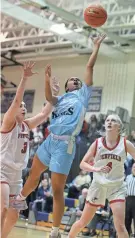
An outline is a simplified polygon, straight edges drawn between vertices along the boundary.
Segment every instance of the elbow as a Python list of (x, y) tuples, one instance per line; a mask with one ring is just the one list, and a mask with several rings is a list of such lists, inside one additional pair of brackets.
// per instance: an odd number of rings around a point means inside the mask
[(53, 100), (52, 97), (51, 97), (47, 95), (46, 96), (47, 103), (48, 102), (51, 104), (53, 104)]
[(89, 86), (92, 86), (93, 84), (93, 79), (89, 84)]
[(89, 70), (93, 72), (94, 64), (92, 63), (90, 63), (86, 65), (87, 70)]
[(84, 169), (83, 162), (81, 162), (80, 165), (80, 169), (83, 170)]

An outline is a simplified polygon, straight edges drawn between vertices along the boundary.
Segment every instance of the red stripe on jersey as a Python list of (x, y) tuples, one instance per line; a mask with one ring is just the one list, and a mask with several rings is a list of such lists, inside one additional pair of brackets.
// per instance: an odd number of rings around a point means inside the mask
[(95, 207), (103, 207), (104, 209), (104, 205), (98, 204), (94, 204), (88, 201), (86, 201), (86, 204), (88, 204)]
[(23, 123), (22, 124), (22, 132), (26, 131), (25, 130), (25, 127)]
[(1, 184), (8, 184), (9, 186), (9, 183), (5, 181), (0, 181)]
[(127, 155), (127, 149), (126, 138), (124, 138), (124, 143), (126, 155)]
[(5, 134), (10, 132), (15, 128), (16, 124), (16, 121), (12, 128), (8, 131), (0, 131), (0, 133), (1, 133)]
[(102, 142), (105, 148), (111, 151), (112, 150), (114, 150), (118, 145), (120, 141), (120, 137), (119, 135), (117, 142), (115, 146), (111, 148), (108, 147), (105, 140), (106, 140), (105, 137), (102, 137)]
[(98, 139), (96, 139), (96, 141), (94, 142), (96, 142), (94, 154), (94, 158), (96, 156), (98, 143)]
[(120, 202), (125, 202), (125, 199), (116, 199), (114, 200), (113, 200), (109, 202), (110, 204)]
[(22, 122), (25, 123), (27, 126), (30, 131), (30, 129), (29, 124), (25, 121)]

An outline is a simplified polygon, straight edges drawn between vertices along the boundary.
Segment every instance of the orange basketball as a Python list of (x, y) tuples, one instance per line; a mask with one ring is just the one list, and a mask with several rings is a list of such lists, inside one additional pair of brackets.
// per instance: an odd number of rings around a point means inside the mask
[(84, 14), (84, 19), (86, 23), (92, 27), (96, 27), (94, 28), (102, 26), (106, 21), (107, 19), (107, 13), (105, 9), (100, 5), (91, 5), (85, 9)]

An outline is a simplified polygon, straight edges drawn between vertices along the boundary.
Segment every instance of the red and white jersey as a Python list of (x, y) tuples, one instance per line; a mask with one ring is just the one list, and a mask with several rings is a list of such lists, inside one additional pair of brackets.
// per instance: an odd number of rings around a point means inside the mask
[(5, 165), (16, 170), (21, 170), (25, 168), (26, 168), (28, 162), (29, 156), (29, 128), (25, 122), (21, 122), (23, 123), (20, 125), (16, 122), (12, 130), (8, 132), (2, 132), (1, 130), (1, 141), (0, 150), (1, 156), (0, 161), (2, 165)]
[(94, 180), (100, 184), (101, 184), (104, 186), (111, 186), (118, 185), (124, 181), (124, 161), (125, 163), (127, 153), (126, 152), (126, 139), (123, 137), (119, 137), (119, 139), (116, 145), (112, 148), (108, 148), (105, 143), (105, 138), (102, 137), (96, 140), (96, 147), (94, 163), (94, 167), (110, 166), (111, 170), (110, 172), (106, 174), (101, 172), (95, 172), (93, 175)]

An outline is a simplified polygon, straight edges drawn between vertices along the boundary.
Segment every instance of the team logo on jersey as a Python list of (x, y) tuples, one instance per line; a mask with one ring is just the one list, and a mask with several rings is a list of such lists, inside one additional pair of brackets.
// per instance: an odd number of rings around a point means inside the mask
[(74, 108), (72, 107), (69, 108), (63, 112), (59, 113), (57, 113), (57, 111), (52, 112), (52, 119), (54, 119), (63, 115), (73, 115)]
[(98, 199), (99, 198), (95, 197), (94, 198), (93, 197), (91, 201), (93, 202), (91, 203), (95, 203)]

